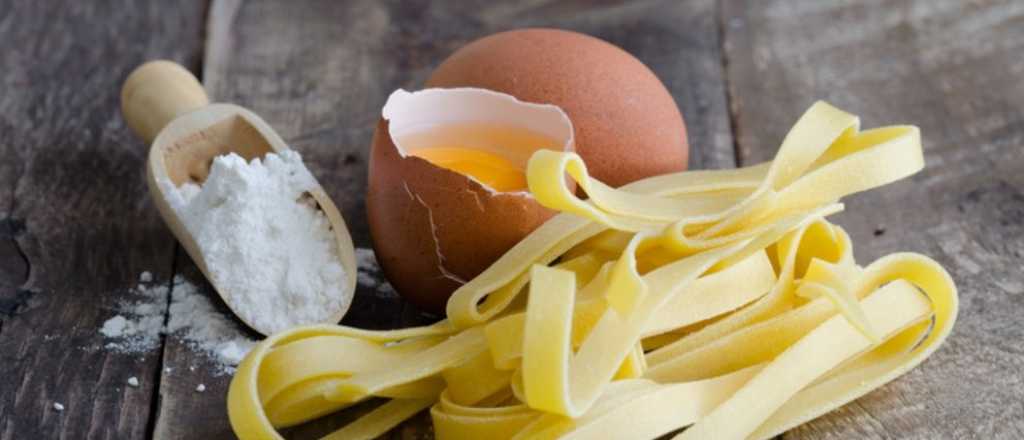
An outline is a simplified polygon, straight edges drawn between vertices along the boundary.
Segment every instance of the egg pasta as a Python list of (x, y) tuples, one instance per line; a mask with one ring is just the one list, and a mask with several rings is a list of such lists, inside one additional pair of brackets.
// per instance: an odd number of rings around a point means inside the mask
[[(898, 125), (860, 132), (858, 117), (818, 101), (795, 123), (772, 162), (734, 170), (694, 171), (654, 177), (615, 189), (591, 178), (576, 154), (541, 150), (532, 155), (526, 172), (529, 189), (540, 203), (560, 212), (453, 294), (447, 305), (447, 319), (431, 326), (391, 331), (369, 331), (330, 325), (300, 327), (274, 335), (255, 347), (239, 366), (228, 393), (229, 418), (234, 431), (242, 440), (282, 438), (275, 429), (295, 425), (374, 397), (388, 401), (327, 438), (374, 438), (428, 407), (437, 439), (551, 439), (652, 438), (680, 430), (675, 439), (767, 439), (845, 404), (907, 372), (934, 352), (950, 333), (958, 311), (955, 284), (940, 265), (923, 255), (897, 252), (862, 267), (855, 262), (849, 235), (824, 217), (841, 210), (840, 197), (900, 180), (922, 169), (923, 159), (918, 128)], [(590, 198), (581, 199), (565, 183), (568, 174)]]

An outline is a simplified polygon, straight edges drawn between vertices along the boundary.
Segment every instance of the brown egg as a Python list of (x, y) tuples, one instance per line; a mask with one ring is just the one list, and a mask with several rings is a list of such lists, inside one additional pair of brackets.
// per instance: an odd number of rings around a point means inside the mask
[(550, 29), (523, 29), (495, 34), (475, 41), (459, 49), (437, 68), (427, 82), (427, 87), (478, 87), (506, 93), (525, 101), (556, 104), (568, 114), (576, 130), (575, 147), (594, 177), (616, 187), (646, 177), (685, 170), (687, 165), (688, 149), (684, 121), (673, 98), (652, 71), (629, 53), (600, 39), (574, 32)]
[[(520, 180), (516, 173), (524, 172), (529, 155), (538, 148), (572, 151), (574, 129), (565, 113), (555, 106), (523, 103), (508, 95), (485, 90), (465, 89), (430, 89), (412, 93), (399, 90), (391, 95), (375, 131), (370, 159), (367, 201), (368, 222), (377, 257), (388, 279), (401, 295), (422, 308), (443, 314), (447, 299), (456, 288), (482, 271), (516, 243), (553, 215), (553, 211), (539, 205), (525, 189), (525, 176)], [(486, 165), (475, 168), (441, 160), (429, 153), (438, 151), (473, 165)], [(440, 147), (462, 147), (454, 157)], [(496, 162), (481, 161), (479, 155), (496, 157)], [(439, 128), (456, 127), (456, 131), (435, 131)], [(491, 165), (511, 172), (493, 172)]]

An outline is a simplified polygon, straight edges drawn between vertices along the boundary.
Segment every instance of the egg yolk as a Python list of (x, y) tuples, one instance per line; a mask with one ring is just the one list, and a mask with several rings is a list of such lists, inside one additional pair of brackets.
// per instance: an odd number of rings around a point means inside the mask
[(413, 151), (411, 155), (419, 157), (440, 167), (448, 169), (473, 178), (483, 184), (499, 192), (520, 191), (528, 188), (524, 171), (507, 158), (495, 153), (471, 148), (449, 147), (431, 147)]

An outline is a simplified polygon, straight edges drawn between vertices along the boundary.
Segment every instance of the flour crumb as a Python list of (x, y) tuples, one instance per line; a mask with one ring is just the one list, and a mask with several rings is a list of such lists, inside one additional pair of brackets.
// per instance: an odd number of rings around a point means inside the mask
[(397, 297), (397, 293), (386, 279), (372, 249), (366, 248), (356, 248), (355, 253), (357, 261), (358, 271), (357, 281), (359, 286), (368, 289), (372, 289), (375, 294), (380, 297)]
[(65, 408), (66, 407), (62, 404), (58, 402), (54, 402), (52, 406), (55, 411), (59, 412), (63, 412)]
[(167, 179), (161, 181), (170, 206), (176, 211), (187, 229), (196, 240), (211, 277), (241, 319), (266, 335), (299, 325), (327, 322), (337, 310), (347, 310), (353, 295), (343, 293), (347, 277), (355, 274), (346, 274), (339, 261), (336, 241), (326, 217), (316, 206), (307, 193), (319, 187), (296, 151), (288, 150), (249, 162), (234, 153), (217, 157), (213, 160), (208, 177), (201, 187), (190, 183), (177, 187)]
[(138, 387), (140, 383), (139, 382), (138, 378), (134, 376), (133, 376), (129, 378), (128, 378), (127, 382), (129, 386), (134, 387)]
[(105, 321), (100, 331), (105, 336), (111, 338), (115, 338), (123, 336), (128, 323), (126, 318), (120, 315), (118, 315)]
[(195, 389), (197, 392), (202, 393), (206, 390), (206, 386), (202, 383), (198, 385), (197, 386)]
[(215, 351), (217, 353), (218, 357), (233, 365), (239, 364), (244, 357), (251, 349), (253, 347), (254, 343), (250, 341), (228, 340), (218, 345)]
[(153, 277), (150, 271), (143, 271), (139, 276), (139, 282), (142, 283), (149, 283), (153, 281)]

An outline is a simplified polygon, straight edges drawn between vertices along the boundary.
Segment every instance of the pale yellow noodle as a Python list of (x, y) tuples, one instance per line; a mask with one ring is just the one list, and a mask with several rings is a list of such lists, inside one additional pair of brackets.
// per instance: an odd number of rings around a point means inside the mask
[[(676, 438), (769, 438), (844, 404), (902, 375), (933, 353), (950, 333), (957, 314), (957, 293), (951, 278), (936, 262), (917, 254), (892, 254), (862, 268), (854, 261), (850, 236), (824, 218), (842, 209), (839, 198), (907, 177), (924, 167), (917, 127), (893, 126), (860, 132), (858, 117), (818, 101), (795, 123), (772, 162), (734, 170), (694, 171), (650, 178), (616, 189), (590, 178), (584, 163), (576, 154), (541, 150), (530, 159), (527, 171), (529, 188), (540, 203), (561, 212), (454, 293), (447, 306), (448, 319), (432, 326), (385, 332), (322, 325), (296, 328), (270, 337), (253, 349), (240, 365), (229, 390), (228, 409), (232, 427), (241, 439), (281, 439), (277, 430), (371, 398), (389, 398), (386, 403), (326, 438), (373, 438), (429, 406), (437, 439), (653, 438), (689, 426)], [(591, 197), (583, 201), (564, 181), (567, 173)], [(641, 342), (658, 348), (645, 353)]]

